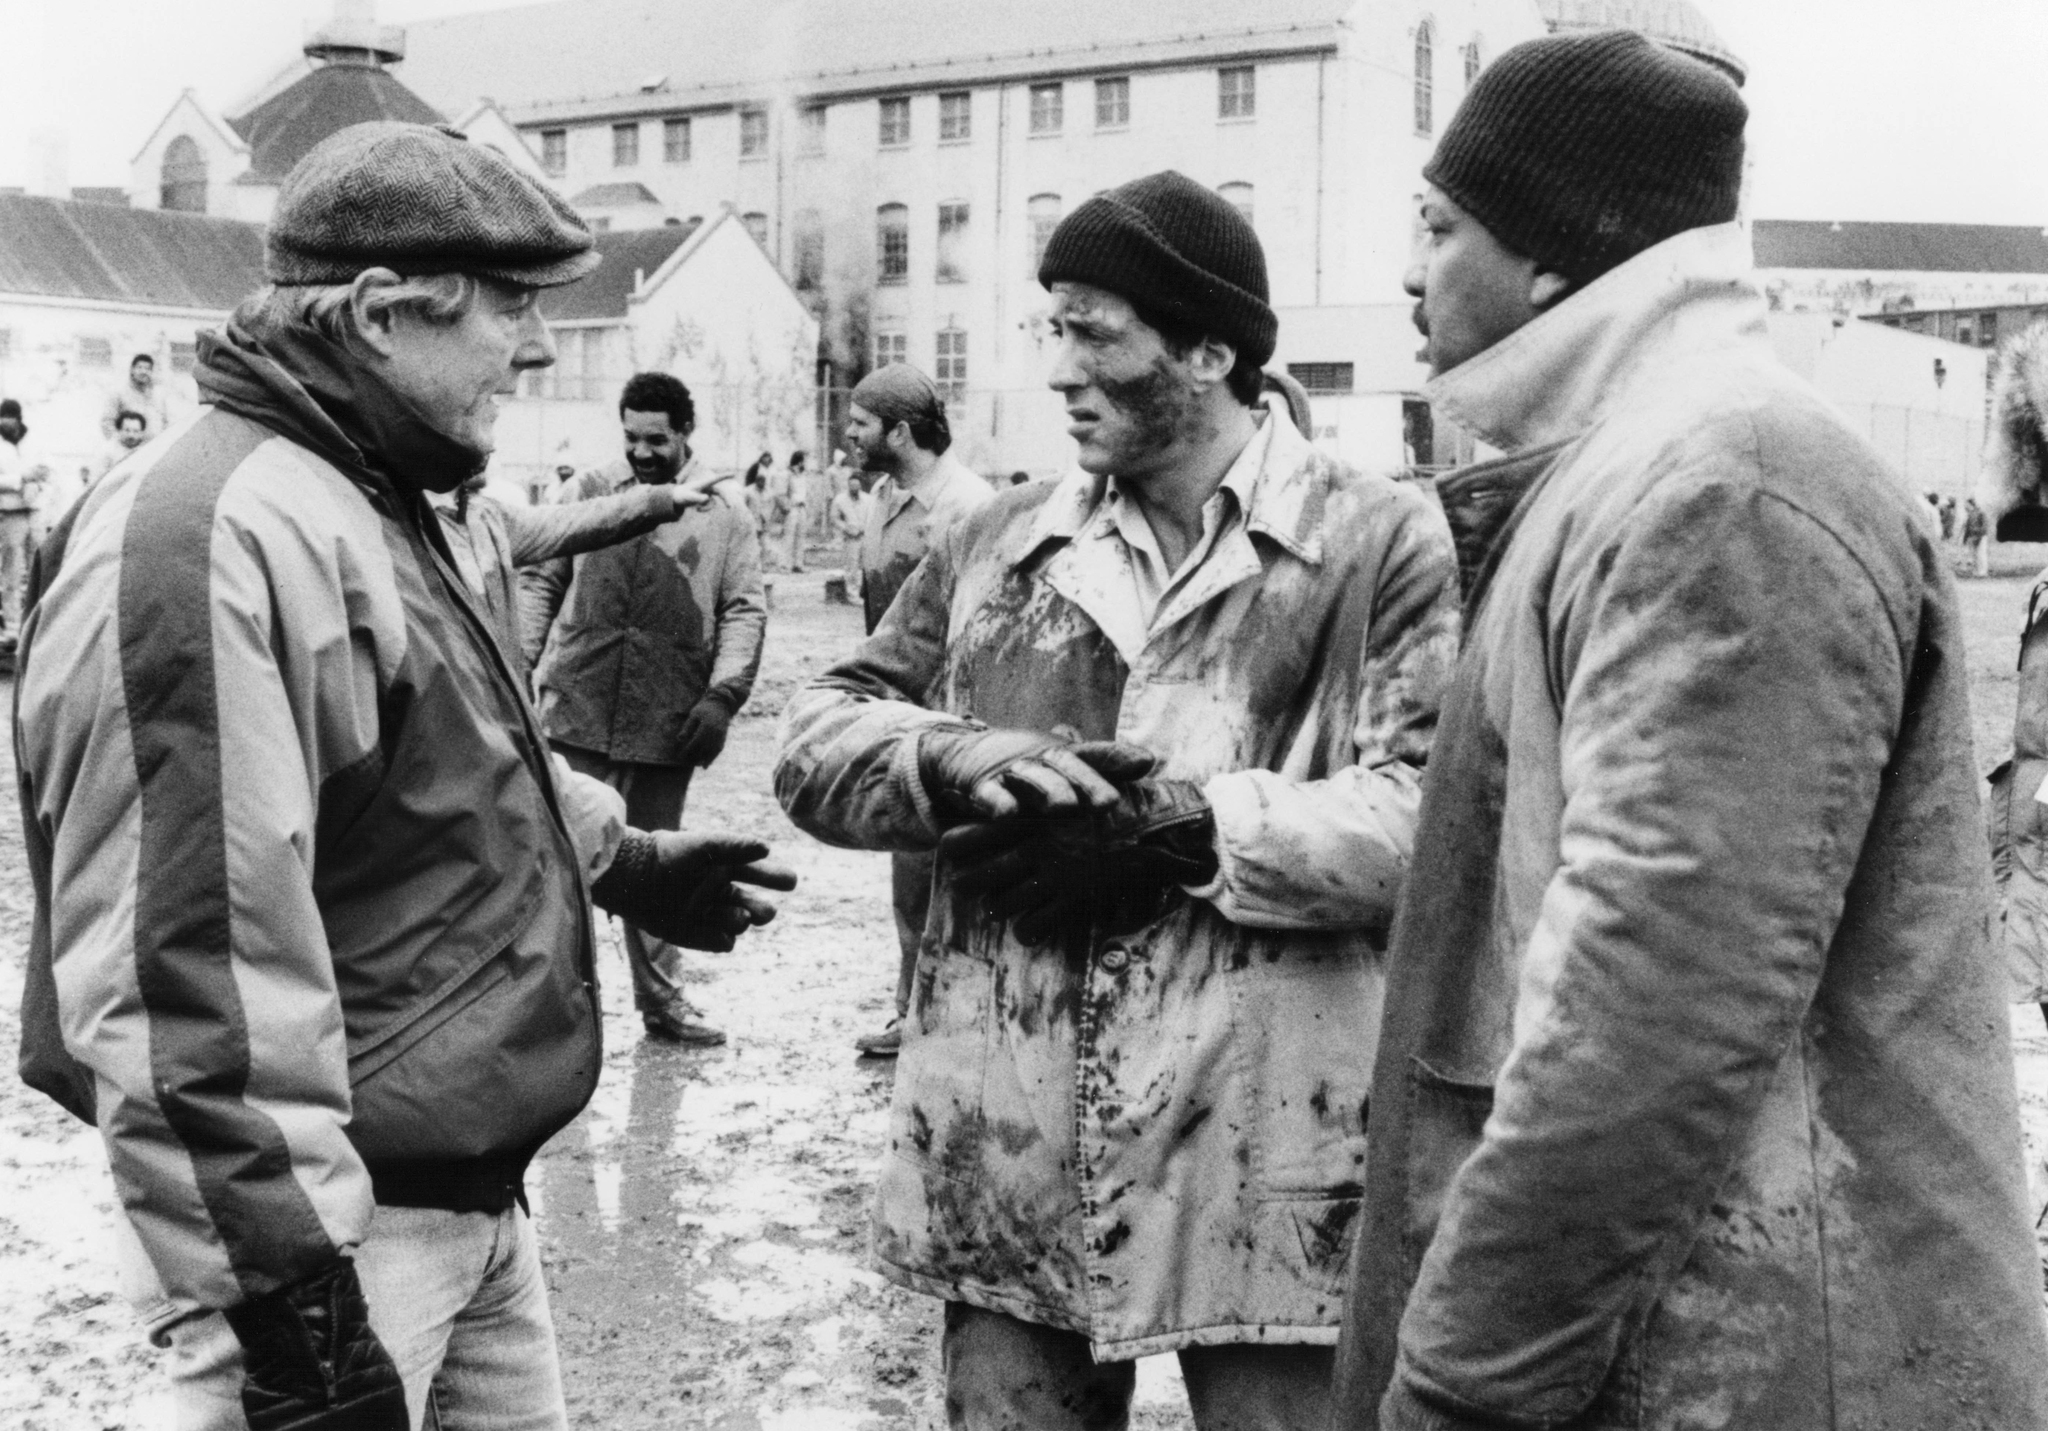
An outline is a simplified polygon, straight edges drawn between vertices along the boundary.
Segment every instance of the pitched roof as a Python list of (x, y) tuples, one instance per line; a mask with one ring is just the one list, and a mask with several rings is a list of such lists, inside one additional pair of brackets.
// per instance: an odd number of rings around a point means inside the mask
[(1558, 34), (1617, 28), (1637, 30), (1672, 47), (1723, 69), (1740, 86), (1747, 77), (1747, 66), (1720, 37), (1708, 19), (1688, 0), (1538, 0), (1538, 7), (1549, 29)]
[(1331, 48), (1351, 0), (1137, 0), (1111, 5), (1017, 5), (1004, 0), (834, 0), (828, 5), (681, 5), (662, 0), (554, 0), (544, 4), (416, 22), (407, 27), (408, 55), (400, 71), (415, 91), (452, 110), (489, 94), (517, 121), (586, 109), (654, 111), (763, 99), (790, 91), (819, 96), (1063, 70), (1100, 69), (1221, 54), (1304, 51)]
[(301, 157), (333, 133), (354, 124), (378, 120), (443, 124), (444, 116), (388, 72), (373, 64), (338, 62), (320, 66), (228, 123), (252, 148), (249, 176), (259, 183), (279, 183)]
[(596, 234), (595, 241), (603, 262), (590, 276), (571, 284), (547, 290), (541, 296), (542, 314), (550, 321), (624, 320), (628, 312), (628, 302), (636, 287), (636, 277), (653, 275), (697, 230), (697, 224)]
[(1753, 243), (1757, 268), (1925, 272), (2048, 274), (2048, 234), (2038, 227), (1924, 223), (1842, 222), (1758, 219), (1753, 223)]
[(622, 181), (593, 185), (583, 190), (568, 201), (572, 206), (580, 208), (614, 208), (638, 205), (660, 205), (660, 200), (645, 184), (635, 181)]
[(0, 293), (105, 301), (224, 312), (264, 284), (260, 225), (198, 215), (17, 195), (0, 195)]

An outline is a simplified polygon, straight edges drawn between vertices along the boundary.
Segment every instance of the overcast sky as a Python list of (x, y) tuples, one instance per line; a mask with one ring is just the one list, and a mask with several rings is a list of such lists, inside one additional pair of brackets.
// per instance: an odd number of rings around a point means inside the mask
[[(2048, 0), (1694, 0), (1751, 67), (1753, 214), (1764, 217), (2048, 224)], [(30, 135), (51, 128), (68, 131), (70, 180), (75, 185), (126, 185), (128, 161), (184, 87), (215, 108), (232, 104), (295, 55), (307, 29), (332, 13), (328, 0), (5, 0), (6, 78), (0, 82), (0, 185), (31, 183)], [(511, 5), (482, 0), (381, 0), (379, 18), (390, 23)], [(1007, 0), (961, 0), (961, 12), (998, 14)]]

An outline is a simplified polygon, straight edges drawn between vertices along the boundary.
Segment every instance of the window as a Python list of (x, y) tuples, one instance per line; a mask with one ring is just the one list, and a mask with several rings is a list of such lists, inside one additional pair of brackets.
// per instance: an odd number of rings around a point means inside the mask
[(911, 138), (910, 115), (910, 102), (908, 97), (892, 97), (879, 100), (879, 125), (878, 142), (883, 147), (897, 147), (907, 145)]
[(1287, 364), (1287, 372), (1309, 392), (1330, 394), (1349, 393), (1354, 390), (1354, 364), (1350, 362), (1307, 362)]
[(1027, 203), (1027, 222), (1031, 245), (1031, 271), (1034, 276), (1042, 263), (1046, 247), (1062, 216), (1060, 196), (1053, 194), (1041, 194), (1032, 197)]
[(161, 174), (160, 205), (165, 210), (201, 213), (206, 212), (208, 167), (206, 157), (194, 140), (186, 135), (179, 135), (170, 142), (163, 154)]
[(1483, 66), (1482, 43), (1476, 35), (1463, 49), (1464, 81), (1468, 88), (1475, 82)]
[(196, 367), (196, 342), (180, 341), (174, 340), (170, 343), (169, 364), (171, 371), (178, 373), (192, 373)]
[(941, 203), (938, 212), (938, 235), (935, 278), (940, 282), (966, 282), (964, 253), (969, 217), (969, 206), (965, 203)]
[(1964, 345), (1974, 346), (1975, 342), (1974, 327), (1968, 319), (1963, 319), (1958, 322), (1955, 331), (1955, 341)]
[(769, 225), (767, 214), (758, 211), (745, 213), (742, 217), (743, 225), (756, 243), (765, 249), (768, 245)]
[(826, 123), (826, 107), (822, 105), (806, 106), (800, 113), (800, 126), (799, 149), (802, 155), (814, 157), (822, 155), (825, 151)]
[(1980, 314), (1978, 335), (1980, 345), (1987, 348), (1996, 347), (1998, 340), (1998, 314), (1994, 311), (1987, 311)]
[(1256, 115), (1255, 66), (1224, 67), (1218, 70), (1218, 119), (1249, 119)]
[(1029, 92), (1030, 111), (1029, 132), (1034, 135), (1058, 134), (1063, 126), (1063, 85), (1059, 83), (1031, 85)]
[(969, 92), (954, 92), (940, 94), (939, 138), (941, 142), (962, 142), (971, 138), (971, 96)]
[(640, 126), (635, 122), (618, 124), (612, 126), (612, 147), (614, 167), (630, 167), (639, 164)]
[(882, 283), (902, 283), (907, 280), (909, 263), (908, 222), (906, 205), (898, 204), (883, 205), (878, 211), (878, 281)]
[(692, 156), (692, 125), (689, 117), (667, 118), (663, 125), (663, 157), (665, 163), (676, 164), (688, 162)]
[(112, 367), (112, 342), (106, 337), (80, 337), (78, 349), (78, 359), (81, 366), (103, 368)]
[(769, 117), (766, 109), (749, 109), (741, 111), (739, 116), (740, 128), (739, 151), (741, 159), (763, 158), (767, 154), (769, 135)]
[(1100, 78), (1095, 83), (1095, 124), (1098, 129), (1127, 127), (1129, 120), (1130, 81), (1128, 77)]
[(811, 290), (821, 286), (824, 268), (824, 235), (822, 217), (817, 209), (804, 209), (796, 215), (792, 231), (794, 283), (799, 290)]
[(949, 402), (956, 402), (964, 398), (967, 378), (967, 353), (965, 332), (957, 328), (949, 327), (939, 331), (936, 337), (934, 373), (934, 382), (942, 398)]
[(1252, 184), (1243, 182), (1232, 182), (1219, 186), (1217, 193), (1238, 210), (1248, 224), (1254, 223), (1254, 188)]
[(1414, 55), (1414, 127), (1416, 135), (1427, 136), (1433, 132), (1433, 34), (1429, 24), (1425, 21), (1416, 32)]
[(567, 130), (558, 128), (541, 131), (542, 166), (547, 175), (559, 177), (567, 171)]
[(874, 368), (881, 368), (893, 362), (907, 362), (907, 335), (900, 333), (877, 332), (874, 339), (875, 347)]

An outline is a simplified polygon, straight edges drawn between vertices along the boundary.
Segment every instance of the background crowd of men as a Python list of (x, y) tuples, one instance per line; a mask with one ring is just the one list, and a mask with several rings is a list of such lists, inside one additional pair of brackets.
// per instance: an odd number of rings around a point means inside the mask
[[(1424, 237), (1409, 277), (1436, 409), (1502, 453), (1423, 488), (1337, 462), (1261, 398), (1278, 331), (1260, 240), (1235, 206), (1177, 173), (1098, 193), (1052, 232), (1041, 265), (1076, 470), (997, 491), (957, 463), (939, 391), (908, 365), (883, 367), (854, 391), (845, 453), (876, 485), (830, 511), (858, 571), (866, 638), (788, 701), (773, 782), (792, 821), (824, 842), (889, 852), (900, 945), (895, 1017), (860, 1046), (899, 1059), (874, 1208), (874, 1260), (891, 1282), (940, 1301), (948, 1424), (1081, 1430), (1126, 1425), (1139, 1356), (1177, 1354), (1198, 1428), (2048, 1426), (2048, 1339), (2022, 1163), (1998, 914), (1980, 811), (1953, 577), (1916, 498), (1770, 351), (1738, 213), (1746, 106), (1722, 74), (1628, 31), (1533, 40), (1483, 72), (1425, 168)], [(796, 877), (685, 797), (751, 693), (767, 618), (761, 546), (771, 520), (807, 510), (769, 453), (736, 479), (695, 458), (691, 395), (667, 374), (638, 374), (619, 397), (623, 459), (518, 512), (478, 491), (508, 379), (555, 356), (536, 296), (593, 268), (592, 236), (557, 196), (486, 149), (432, 127), (372, 123), (328, 139), (285, 182), (265, 245), (269, 286), (200, 346), (201, 412), (115, 466), (53, 526), (29, 573), (16, 736), (37, 912), (23, 1004), (25, 1077), (102, 1131), (127, 1217), (129, 1275), (189, 1426), (306, 1430), (565, 1426), (556, 1344), (522, 1179), (533, 1155), (587, 1103), (600, 1072), (593, 910), (620, 918), (648, 1033), (706, 1045), (724, 1038), (682, 995), (681, 949), (732, 949)], [(2005, 775), (2003, 868), (2038, 860), (2026, 766)]]

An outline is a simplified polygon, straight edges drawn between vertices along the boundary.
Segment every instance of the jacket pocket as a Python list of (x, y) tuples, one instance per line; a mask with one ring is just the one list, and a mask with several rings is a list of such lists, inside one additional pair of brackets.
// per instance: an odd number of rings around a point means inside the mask
[(1408, 1103), (1408, 1153), (1405, 1182), (1404, 1250), (1409, 1284), (1417, 1278), (1422, 1260), (1438, 1226), (1450, 1182), (1478, 1146), (1494, 1100), (1492, 1085), (1458, 1081), (1440, 1074), (1418, 1058), (1410, 1058), (1405, 1092)]
[(993, 1007), (993, 967), (989, 962), (928, 944), (920, 957), (904, 1029), (905, 1045), (899, 1063), (897, 1089), (892, 1101), (889, 1153), (956, 1180), (972, 1175), (972, 1158), (963, 1159), (962, 1135), (971, 1141), (988, 1120), (984, 1090), (995, 1011)]
[(1258, 1194), (1263, 1198), (1345, 1199), (1359, 1196), (1364, 1179), (1367, 1111), (1384, 980), (1381, 967), (1347, 938), (1313, 942), (1291, 933), (1284, 948), (1253, 948), (1248, 965), (1229, 974), (1235, 1001), (1232, 1015), (1238, 1041), (1246, 1051), (1253, 1122), (1243, 1135), (1253, 1143)]

